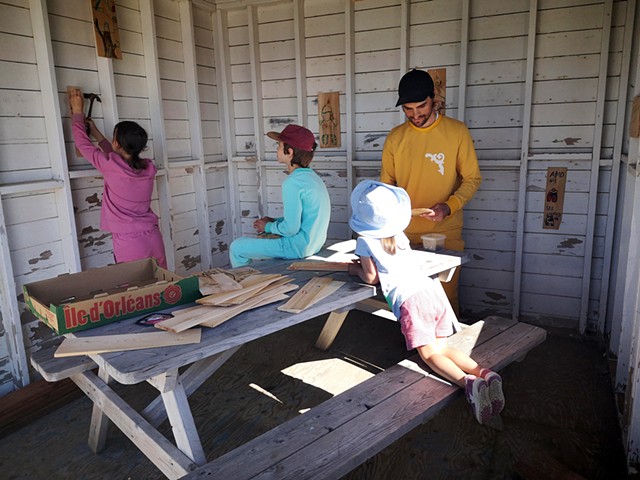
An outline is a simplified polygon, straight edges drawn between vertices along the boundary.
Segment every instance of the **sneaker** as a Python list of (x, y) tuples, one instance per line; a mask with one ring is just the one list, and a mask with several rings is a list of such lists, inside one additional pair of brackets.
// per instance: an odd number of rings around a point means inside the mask
[(505, 399), (502, 388), (502, 378), (498, 373), (491, 371), (484, 377), (488, 385), (489, 389), (489, 394), (492, 410), (492, 416), (499, 415), (505, 406)]
[(487, 381), (480, 377), (476, 377), (472, 375), (468, 375), (465, 380), (465, 392), (467, 399), (471, 406), (477, 421), (482, 425), (492, 417), (492, 405), (489, 396), (489, 387)]

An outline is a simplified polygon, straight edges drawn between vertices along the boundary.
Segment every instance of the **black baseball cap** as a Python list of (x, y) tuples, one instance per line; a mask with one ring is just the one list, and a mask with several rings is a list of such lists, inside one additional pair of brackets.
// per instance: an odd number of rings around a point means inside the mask
[(424, 101), (426, 98), (434, 96), (434, 83), (430, 75), (423, 70), (413, 69), (405, 74), (401, 79), (399, 83), (398, 92), (399, 98), (396, 104), (396, 107), (408, 103)]

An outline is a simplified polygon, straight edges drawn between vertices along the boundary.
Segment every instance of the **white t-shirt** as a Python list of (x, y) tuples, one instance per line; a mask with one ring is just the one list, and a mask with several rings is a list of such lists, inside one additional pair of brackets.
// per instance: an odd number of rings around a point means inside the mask
[(400, 319), (400, 308), (403, 302), (420, 290), (430, 290), (433, 280), (420, 269), (419, 260), (410, 246), (410, 242), (404, 232), (396, 236), (396, 255), (391, 255), (385, 252), (379, 239), (364, 237), (358, 237), (356, 245), (355, 254), (361, 257), (371, 257), (377, 268), (382, 291), (396, 317)]

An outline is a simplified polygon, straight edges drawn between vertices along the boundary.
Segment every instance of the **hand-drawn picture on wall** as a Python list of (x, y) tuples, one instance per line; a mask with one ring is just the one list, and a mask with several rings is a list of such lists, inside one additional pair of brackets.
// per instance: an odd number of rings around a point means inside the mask
[(562, 218), (567, 172), (567, 168), (559, 167), (548, 167), (547, 173), (545, 199), (545, 203), (543, 215), (543, 229), (559, 229)]
[(340, 123), (339, 92), (318, 93), (319, 135), (319, 144), (320, 148), (332, 148), (341, 146)]
[(122, 52), (120, 46), (118, 26), (116, 13), (115, 0), (91, 0), (95, 36), (98, 55), (102, 57), (122, 59)]
[(441, 68), (439, 69), (428, 69), (427, 71), (431, 77), (434, 83), (434, 88), (435, 96), (434, 98), (436, 111), (441, 115), (445, 115), (446, 99), (446, 69)]

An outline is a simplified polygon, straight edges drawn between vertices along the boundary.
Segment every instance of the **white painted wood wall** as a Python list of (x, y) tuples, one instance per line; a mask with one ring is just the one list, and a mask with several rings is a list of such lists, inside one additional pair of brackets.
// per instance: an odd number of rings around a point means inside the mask
[[(52, 333), (25, 311), (21, 291), (24, 283), (112, 263), (111, 235), (98, 229), (103, 178), (73, 151), (65, 97), (67, 84), (100, 94), (103, 102), (94, 106), (94, 120), (108, 134), (119, 119), (139, 121), (150, 132), (149, 153), (159, 166), (153, 208), (159, 214), (171, 268), (184, 275), (228, 263), (228, 245), (236, 236), (253, 234), (253, 218), (281, 213), (280, 190), (283, 174), (275, 159), (275, 147), (264, 134), (293, 122), (304, 124), (318, 133), (317, 93), (340, 92), (341, 147), (319, 150), (312, 164), (328, 185), (333, 203), (329, 240), (348, 239), (348, 194), (359, 179), (378, 177), (381, 151), (387, 132), (404, 118), (395, 106), (397, 81), (408, 68), (447, 68), (446, 114), (464, 120), (472, 132), (485, 181), (465, 210), (465, 240), (473, 261), (463, 268), (460, 295), (464, 317), (471, 319), (493, 314), (611, 336), (611, 351), (623, 355), (620, 388), (624, 390), (639, 347), (620, 340), (633, 322), (622, 323), (617, 312), (638, 309), (611, 287), (625, 283), (621, 261), (633, 245), (620, 237), (631, 231), (615, 220), (632, 199), (625, 160), (629, 150), (626, 130), (638, 60), (637, 0), (254, 0), (236, 1), (116, 0), (123, 60), (96, 57), (89, 0), (0, 0), (0, 292), (2, 323), (0, 334), (0, 396), (28, 383), (33, 376), (26, 359), (30, 351), (54, 342)], [(562, 226), (557, 231), (542, 229), (546, 168), (568, 167), (567, 188)], [(618, 184), (628, 193), (618, 201)], [(634, 218), (626, 209), (617, 219)]]

